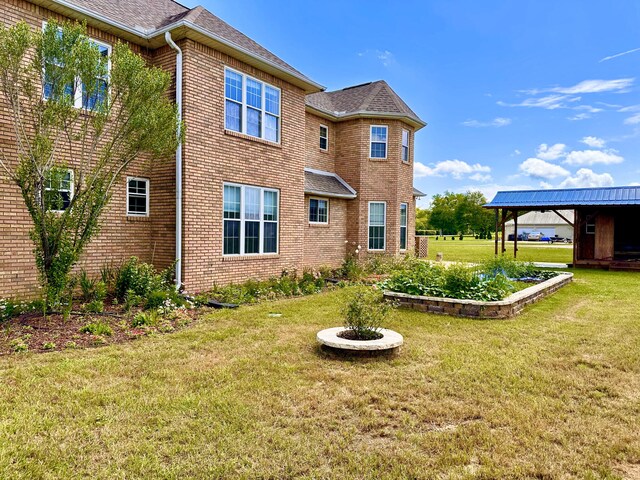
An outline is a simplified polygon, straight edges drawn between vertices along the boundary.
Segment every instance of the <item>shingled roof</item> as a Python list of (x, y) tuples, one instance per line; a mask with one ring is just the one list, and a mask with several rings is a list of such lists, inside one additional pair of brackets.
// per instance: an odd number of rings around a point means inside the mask
[(69, 10), (94, 19), (114, 25), (138, 36), (150, 42), (152, 39), (163, 36), (165, 31), (181, 27), (194, 30), (194, 34), (203, 35), (245, 54), (263, 61), (309, 84), (309, 91), (315, 92), (324, 88), (266, 49), (201, 6), (191, 9), (171, 0), (34, 0), (32, 1), (45, 5), (53, 10), (65, 13)]
[(347, 198), (352, 199), (357, 197), (356, 191), (335, 173), (305, 168), (305, 193), (315, 195), (320, 195), (330, 197)]
[(420, 128), (426, 125), (394, 91), (384, 80), (380, 80), (335, 91), (314, 93), (306, 96), (306, 102), (307, 106), (332, 117), (337, 120), (358, 116), (398, 117), (406, 119)]

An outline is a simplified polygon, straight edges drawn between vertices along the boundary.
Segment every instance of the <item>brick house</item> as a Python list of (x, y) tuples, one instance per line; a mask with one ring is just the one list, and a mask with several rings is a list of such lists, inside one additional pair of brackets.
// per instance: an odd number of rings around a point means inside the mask
[[(187, 127), (186, 138), (174, 159), (144, 159), (127, 172), (103, 218), (103, 228), (81, 260), (82, 267), (95, 274), (106, 261), (118, 263), (132, 254), (161, 268), (180, 258), (177, 273), (188, 291), (200, 291), (217, 284), (278, 275), (283, 270), (308, 266), (339, 265), (346, 253), (347, 241), (361, 245), (366, 254), (402, 254), (414, 248), (415, 197), (422, 195), (413, 188), (413, 142), (415, 133), (426, 125), (383, 80), (330, 92), (200, 6), (191, 10), (171, 0), (4, 0), (0, 5), (2, 21), (9, 25), (24, 19), (36, 30), (49, 18), (86, 21), (90, 37), (106, 49), (118, 41), (126, 42), (149, 63), (173, 72), (175, 95)], [(30, 221), (17, 188), (2, 177), (0, 225), (0, 296), (32, 295), (38, 286), (29, 233)], [(12, 135), (8, 119), (0, 115), (0, 148), (11, 153)], [(73, 168), (74, 158), (63, 159)]]

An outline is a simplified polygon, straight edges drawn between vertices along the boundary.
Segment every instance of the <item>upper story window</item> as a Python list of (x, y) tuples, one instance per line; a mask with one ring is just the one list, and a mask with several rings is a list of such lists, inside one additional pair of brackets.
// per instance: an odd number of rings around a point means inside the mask
[(280, 141), (280, 89), (233, 70), (225, 68), (225, 128), (276, 143)]
[(309, 209), (309, 222), (312, 223), (323, 224), (327, 224), (328, 222), (329, 203), (327, 199), (310, 198)]
[(400, 237), (399, 246), (400, 250), (407, 250), (407, 221), (408, 205), (405, 203), (400, 203)]
[(377, 251), (385, 251), (386, 229), (386, 202), (369, 202), (368, 236), (368, 250)]
[(232, 184), (224, 184), (223, 205), (223, 255), (243, 255), (277, 253), (278, 249), (278, 242), (279, 192), (276, 190), (244, 185)]
[(403, 129), (402, 132), (402, 161), (406, 163), (409, 163), (409, 141), (410, 134), (408, 130)]
[[(91, 38), (90, 42), (98, 51), (102, 60), (106, 66), (104, 74), (96, 77), (96, 85), (90, 87), (84, 84), (79, 77), (69, 81), (59, 78), (55, 71), (63, 66), (63, 60), (56, 58), (52, 58), (45, 60), (45, 66), (43, 64), (44, 74), (43, 97), (48, 100), (56, 95), (64, 95), (70, 97), (73, 105), (77, 108), (82, 108), (88, 110), (94, 110), (102, 105), (107, 98), (108, 92), (108, 75), (110, 71), (110, 66), (111, 46), (107, 44)], [(63, 44), (62, 29), (59, 27), (57, 37)], [(58, 82), (64, 82), (64, 85), (57, 85)], [(42, 26), (46, 29), (46, 21)]]
[(127, 177), (127, 215), (132, 216), (149, 216), (149, 180), (145, 178)]
[(328, 127), (324, 125), (320, 125), (319, 130), (320, 134), (319, 145), (321, 150), (327, 151), (328, 149)]
[(374, 125), (370, 127), (370, 158), (385, 159), (387, 158), (387, 142), (388, 126), (376, 126)]
[(48, 211), (61, 212), (69, 208), (73, 195), (73, 171), (69, 169), (52, 169), (45, 182), (45, 206)]

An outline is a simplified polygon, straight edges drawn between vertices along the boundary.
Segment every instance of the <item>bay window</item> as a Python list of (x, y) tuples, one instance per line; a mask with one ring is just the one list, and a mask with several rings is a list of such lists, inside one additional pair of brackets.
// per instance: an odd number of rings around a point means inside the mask
[(407, 219), (408, 205), (405, 203), (400, 203), (400, 237), (399, 246), (400, 250), (407, 250)]
[(311, 223), (328, 224), (328, 214), (329, 204), (327, 199), (314, 198), (310, 198), (309, 203), (309, 222)]
[(377, 251), (385, 251), (386, 227), (386, 202), (369, 202), (368, 229), (368, 250)]
[(382, 159), (386, 159), (387, 155), (387, 126), (376, 126), (374, 125), (370, 127), (370, 158)]
[(403, 129), (402, 132), (402, 161), (406, 163), (409, 163), (409, 131)]

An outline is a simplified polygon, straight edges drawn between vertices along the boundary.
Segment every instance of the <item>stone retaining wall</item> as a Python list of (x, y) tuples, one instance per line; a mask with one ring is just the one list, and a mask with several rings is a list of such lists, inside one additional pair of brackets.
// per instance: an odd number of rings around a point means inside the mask
[(494, 318), (501, 319), (510, 318), (518, 314), (525, 306), (535, 302), (556, 291), (571, 282), (573, 277), (572, 273), (563, 272), (555, 277), (517, 292), (500, 301), (480, 301), (421, 296), (411, 295), (388, 291), (384, 292), (384, 298), (398, 302), (401, 307), (410, 308), (422, 312), (452, 315), (475, 318)]

